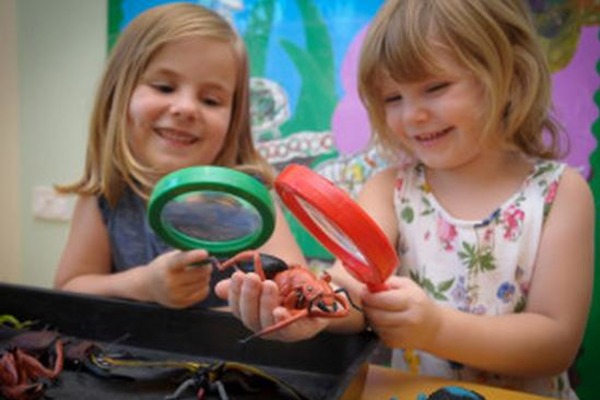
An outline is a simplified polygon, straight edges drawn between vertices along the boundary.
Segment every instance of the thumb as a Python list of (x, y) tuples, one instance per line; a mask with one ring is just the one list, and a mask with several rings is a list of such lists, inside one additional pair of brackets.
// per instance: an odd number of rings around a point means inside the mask
[(178, 251), (174, 252), (173, 257), (169, 263), (169, 268), (172, 270), (182, 270), (190, 266), (194, 266), (194, 264), (198, 264), (200, 266), (204, 266), (201, 261), (208, 260), (208, 251), (201, 249), (194, 249), (196, 250), (184, 251)]

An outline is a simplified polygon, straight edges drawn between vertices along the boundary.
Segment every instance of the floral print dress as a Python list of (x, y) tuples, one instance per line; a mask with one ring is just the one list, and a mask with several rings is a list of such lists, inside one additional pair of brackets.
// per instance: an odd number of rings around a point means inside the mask
[[(536, 161), (532, 171), (518, 191), (487, 218), (481, 221), (467, 221), (451, 217), (428, 189), (423, 166), (419, 164), (411, 164), (401, 168), (396, 181), (394, 200), (400, 235), (399, 251), (402, 267), (399, 273), (411, 277), (438, 303), (477, 315), (497, 315), (521, 312), (525, 306), (544, 221), (551, 207), (565, 164), (551, 161)], [(394, 367), (426, 375), (438, 376), (458, 380), (466, 380), (560, 398), (576, 398), (565, 373), (559, 376), (542, 379), (525, 379), (500, 376), (447, 360), (440, 359), (423, 352), (394, 349), (392, 363)]]

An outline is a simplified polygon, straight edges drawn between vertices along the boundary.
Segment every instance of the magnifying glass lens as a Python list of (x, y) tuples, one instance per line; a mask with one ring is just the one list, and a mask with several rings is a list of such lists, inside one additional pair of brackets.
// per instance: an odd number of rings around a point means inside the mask
[(262, 230), (262, 218), (254, 207), (243, 199), (227, 193), (207, 190), (184, 193), (175, 197), (166, 203), (161, 213), (161, 220), (164, 225), (191, 238), (212, 242), (230, 241), (253, 235)]
[(303, 208), (313, 221), (322, 231), (326, 235), (339, 246), (352, 255), (361, 262), (366, 264), (368, 262), (355, 244), (343, 231), (343, 230), (334, 224), (334, 220), (329, 219), (329, 218), (303, 199), (298, 197), (298, 202)]

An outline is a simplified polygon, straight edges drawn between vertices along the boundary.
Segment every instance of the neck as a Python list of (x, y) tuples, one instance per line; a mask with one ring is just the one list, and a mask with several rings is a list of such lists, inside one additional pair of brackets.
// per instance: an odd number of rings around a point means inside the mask
[(497, 152), (492, 154), (481, 155), (478, 159), (457, 167), (445, 169), (425, 169), (427, 181), (433, 194), (446, 210), (457, 217), (468, 219), (485, 218), (518, 190), (531, 170), (531, 164), (520, 154), (504, 152)]

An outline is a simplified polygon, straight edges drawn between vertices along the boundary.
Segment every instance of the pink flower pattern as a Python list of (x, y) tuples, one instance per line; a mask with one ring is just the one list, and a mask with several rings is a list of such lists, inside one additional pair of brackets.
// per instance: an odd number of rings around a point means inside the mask
[(457, 231), (455, 226), (447, 221), (442, 217), (438, 215), (437, 220), (437, 235), (439, 240), (443, 247), (447, 251), (453, 251), (455, 248), (454, 242), (457, 237)]
[(511, 204), (502, 214), (502, 220), (504, 227), (504, 238), (510, 241), (516, 241), (520, 236), (522, 231), (523, 223), (525, 216), (525, 212), (515, 204)]

